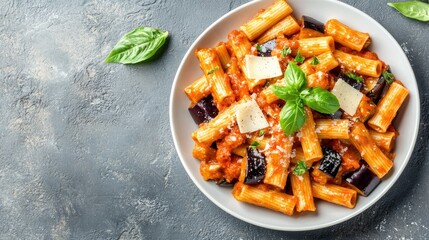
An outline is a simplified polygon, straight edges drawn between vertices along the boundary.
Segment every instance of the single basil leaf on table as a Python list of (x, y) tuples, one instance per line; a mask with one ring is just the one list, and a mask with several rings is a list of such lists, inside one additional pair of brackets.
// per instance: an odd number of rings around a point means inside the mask
[(303, 99), (304, 103), (311, 108), (321, 113), (330, 114), (334, 113), (335, 112), (339, 109), (339, 103), (337, 98), (330, 92), (322, 88), (321, 88), (315, 87), (317, 88), (312, 88), (308, 93)]
[(295, 101), (298, 97), (299, 99), (299, 92), (294, 88), (290, 86), (277, 86), (273, 85), (275, 86), (271, 86), (272, 91), (274, 92), (277, 97), (281, 99), (286, 101), (290, 100)]
[(304, 111), (304, 107), (300, 99), (297, 99), (297, 101), (287, 101), (285, 105), (282, 109), (280, 113), (280, 124), (282, 129), (287, 136), (289, 136), (297, 131), (302, 128), (306, 120), (306, 116)]
[(159, 29), (148, 27), (139, 27), (124, 35), (115, 46), (112, 50), (109, 55), (105, 60), (105, 62), (110, 63), (135, 64), (149, 59), (155, 55), (161, 48), (165, 43), (167, 39), (168, 35), (168, 31), (163, 31)]
[(289, 62), (288, 66), (284, 74), (285, 79), (288, 86), (295, 88), (298, 91), (302, 89), (306, 84), (306, 76), (302, 69), (296, 64), (292, 62)]
[(387, 4), (392, 7), (399, 11), (401, 14), (409, 18), (415, 19), (421, 21), (429, 21), (429, 4), (427, 3), (422, 2), (418, 1), (405, 1), (407, 2), (403, 2), (387, 3)]

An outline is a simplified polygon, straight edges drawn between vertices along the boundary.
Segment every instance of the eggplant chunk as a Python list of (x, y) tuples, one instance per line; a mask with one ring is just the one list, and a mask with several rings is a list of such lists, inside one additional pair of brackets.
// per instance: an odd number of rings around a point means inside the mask
[(210, 95), (201, 100), (196, 104), (192, 107), (188, 109), (195, 123), (199, 124), (203, 122), (208, 122), (217, 116), (218, 112), (218, 110), (215, 104), (211, 95)]
[(257, 184), (262, 182), (265, 176), (266, 170), (266, 162), (265, 157), (257, 148), (253, 147), (248, 147), (247, 150), (246, 165), (246, 169), (244, 181), (245, 184)]
[(229, 182), (224, 178), (223, 178), (216, 182), (217, 185), (223, 187), (233, 187), (234, 185), (237, 181), (235, 178), (233, 181)]
[(341, 79), (347, 83), (351, 86), (359, 91), (361, 90), (362, 86), (362, 82), (359, 82), (356, 80), (347, 76), (346, 74), (341, 73), (338, 78), (339, 79)]
[(366, 164), (362, 164), (360, 168), (356, 171), (348, 175), (345, 179), (347, 183), (358, 189), (363, 196), (368, 196), (381, 182), (381, 180), (370, 170)]
[(311, 29), (317, 31), (321, 33), (324, 33), (324, 24), (321, 22), (311, 17), (303, 15), (301, 19), (302, 20), (302, 24), (303, 28), (306, 28)]
[(325, 146), (322, 147), (324, 157), (322, 159), (319, 166), (319, 170), (320, 170), (329, 175), (333, 177), (337, 175), (342, 159), (339, 153), (329, 147)]
[(276, 42), (275, 38), (264, 43), (259, 45), (260, 46), (257, 50), (258, 52), (258, 56), (265, 57), (269, 57), (271, 56), (271, 52), (276, 46)]
[(373, 88), (367, 93), (367, 95), (373, 102), (377, 104), (380, 99), (381, 95), (386, 84), (386, 81), (385, 81), (383, 76), (379, 76), (381, 77), (377, 80), (377, 82)]
[(340, 109), (338, 110), (337, 111), (333, 113), (328, 115), (331, 119), (341, 119), (341, 117), (343, 113)]
[(343, 115), (343, 111), (339, 109), (337, 111), (331, 114), (320, 114), (324, 117), (322, 118), (337, 119), (341, 119), (342, 115)]
[[(386, 80), (384, 77), (384, 75), (381, 75), (377, 81), (377, 82), (373, 88), (367, 93), (367, 95), (376, 105), (380, 99), (383, 92), (386, 87)], [(390, 67), (385, 70), (389, 73), (391, 73), (390, 68)]]

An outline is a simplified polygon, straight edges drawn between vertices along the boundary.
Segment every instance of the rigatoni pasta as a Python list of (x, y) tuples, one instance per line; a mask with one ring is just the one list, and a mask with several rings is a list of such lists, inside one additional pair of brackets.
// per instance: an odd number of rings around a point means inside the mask
[(397, 82), (393, 82), (389, 88), (386, 94), (380, 101), (375, 110), (375, 114), (368, 122), (369, 126), (375, 130), (379, 132), (386, 132), (387, 128), (392, 122), (397, 113), (397, 112), (404, 101), (408, 94), (408, 90), (403, 86)]
[(224, 72), (218, 56), (215, 50), (210, 48), (206, 48), (208, 49), (203, 49), (197, 50), (196, 54), (200, 62), (200, 66), (204, 73), (206, 78), (209, 82), (212, 87), (212, 93), (214, 98), (217, 103), (221, 103), (224, 99), (232, 96), (232, 91), (228, 77)]
[(366, 47), (370, 44), (370, 38), (368, 33), (364, 33), (353, 29), (342, 23), (336, 19), (332, 19), (327, 21), (325, 25), (325, 33), (333, 37), (337, 43), (338, 42), (343, 45), (357, 51), (360, 51)]
[(388, 172), (392, 168), (393, 164), (392, 160), (387, 157), (379, 148), (374, 141), (366, 128), (361, 122), (357, 122), (351, 129), (349, 141), (353, 144), (356, 149), (358, 149), (362, 157), (368, 164), (373, 172), (380, 178), (384, 177)]
[(300, 27), (298, 23), (295, 19), (295, 18), (290, 15), (285, 18), (276, 24), (262, 35), (258, 40), (258, 43), (264, 43), (275, 38), (279, 34), (285, 34), (283, 35), (289, 36), (299, 31)]
[(293, 11), (289, 4), (284, 0), (278, 0), (267, 9), (258, 15), (242, 26), (240, 28), (247, 36), (250, 41), (252, 41), (270, 28), (282, 19), (289, 15)]
[(236, 183), (232, 192), (234, 197), (238, 200), (277, 211), (281, 212), (288, 215), (293, 215), (294, 209), (297, 201), (296, 197), (283, 193), (277, 191), (264, 189), (262, 185), (260, 189), (259, 187), (255, 187), (243, 184), (239, 182), (240, 183)]
[(207, 97), (211, 92), (211, 86), (209, 82), (205, 76), (203, 75), (185, 88), (185, 92), (190, 100), (194, 103), (196, 103), (205, 97)]
[(332, 184), (321, 184), (314, 182), (312, 184), (312, 190), (315, 198), (323, 199), (323, 200), (347, 207), (348, 208), (354, 208), (356, 204), (357, 196), (357, 191), (352, 189)]
[(360, 74), (372, 77), (378, 77), (381, 75), (382, 71), (382, 62), (378, 60), (369, 59), (352, 54), (346, 53), (340, 50), (335, 50), (333, 54), (334, 54), (335, 58), (343, 65), (350, 70)]
[(326, 52), (331, 52), (333, 51), (335, 47), (334, 40), (331, 36), (324, 36), (326, 37), (308, 38), (298, 40), (299, 46), (299, 50), (298, 50), (302, 56), (307, 57), (315, 56)]

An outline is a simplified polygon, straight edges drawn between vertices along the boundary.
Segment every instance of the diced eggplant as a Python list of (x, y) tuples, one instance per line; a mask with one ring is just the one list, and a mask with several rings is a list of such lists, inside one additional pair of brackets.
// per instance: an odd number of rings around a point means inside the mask
[(323, 159), (320, 161), (319, 170), (333, 177), (337, 175), (342, 159), (339, 153), (331, 148), (327, 146), (323, 146), (322, 148), (323, 152)]
[(275, 38), (264, 43), (259, 45), (258, 52), (258, 56), (266, 57), (270, 57), (271, 56), (271, 52), (276, 46), (276, 42)]
[[(377, 82), (373, 88), (367, 93), (367, 95), (376, 105), (380, 99), (383, 92), (387, 84), (386, 85), (386, 80), (384, 77), (384, 75), (381, 75), (377, 81)], [(390, 68), (390, 66), (386, 71), (389, 73), (391, 73)]]
[(343, 113), (339, 108), (337, 111), (331, 114), (323, 114), (329, 118), (334, 119), (341, 119)]
[(370, 170), (366, 164), (362, 164), (360, 168), (356, 171), (346, 176), (346, 182), (351, 185), (358, 189), (361, 193), (362, 195), (367, 196), (380, 184), (381, 180)]
[(303, 28), (306, 28), (311, 29), (317, 31), (321, 33), (324, 33), (324, 24), (321, 22), (311, 17), (303, 15), (301, 19), (302, 20), (302, 24)]
[(216, 150), (217, 150), (217, 144), (215, 140), (211, 145), (210, 147)]
[(233, 187), (234, 185), (237, 181), (235, 178), (233, 181), (229, 182), (224, 178), (223, 178), (216, 182), (217, 185), (223, 187)]
[(212, 119), (216, 117), (218, 113), (218, 110), (215, 104), (211, 95), (210, 95), (201, 100), (196, 104), (192, 107), (188, 109), (194, 121), (198, 124), (202, 123), (203, 122), (208, 122)]
[(359, 91), (361, 90), (362, 86), (362, 82), (359, 82), (356, 80), (347, 76), (346, 74), (342, 73), (341, 73), (338, 78), (339, 79), (341, 79), (347, 83), (351, 86)]
[(246, 169), (244, 181), (245, 184), (256, 184), (260, 183), (264, 179), (266, 171), (266, 163), (265, 156), (255, 147), (248, 147), (247, 150), (246, 165)]

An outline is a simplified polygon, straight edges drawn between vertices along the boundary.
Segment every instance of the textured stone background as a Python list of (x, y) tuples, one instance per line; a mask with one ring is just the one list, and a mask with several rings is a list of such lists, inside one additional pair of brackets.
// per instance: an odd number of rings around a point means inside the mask
[[(37, 0), (1, 0), (0, 5), (0, 187), (0, 239), (227, 239), (231, 238), (338, 239), (429, 239), (429, 200), (428, 101), (429, 97), (428, 88), (429, 24), (403, 18), (386, 4), (387, 0), (371, 1), (344, 1), (369, 14), (387, 28), (402, 46), (412, 64), (420, 88), (422, 111), (419, 139), (410, 163), (398, 181), (382, 200), (358, 217), (337, 226), (316, 231), (297, 233), (277, 232), (253, 226), (232, 217), (214, 205), (195, 187), (181, 165), (172, 142), (168, 120), (169, 93), (175, 72), (188, 47), (207, 26), (224, 14), (247, 1), (233, 0), (216, 1), (124, 0), (103, 1), (99, 0), (59, 1)], [(140, 25), (155, 26), (171, 31), (171, 41), (163, 56), (155, 62), (132, 66), (106, 64), (102, 62), (121, 35)]]

